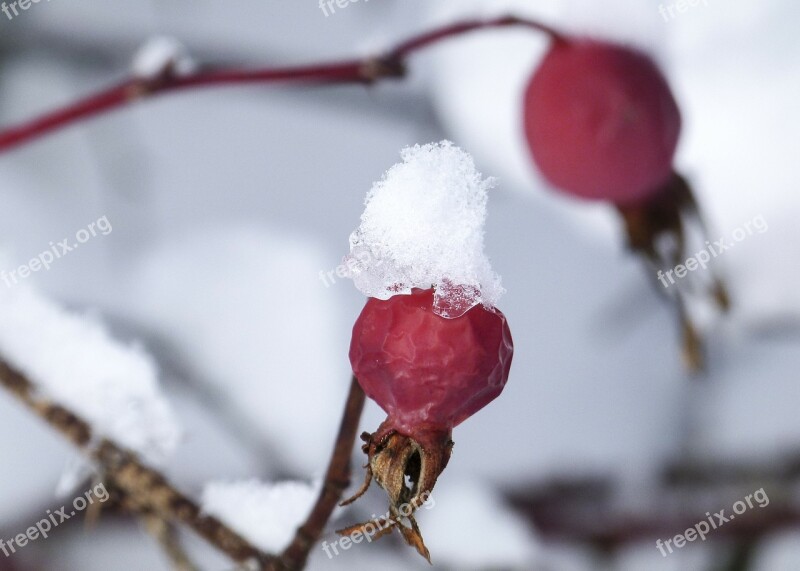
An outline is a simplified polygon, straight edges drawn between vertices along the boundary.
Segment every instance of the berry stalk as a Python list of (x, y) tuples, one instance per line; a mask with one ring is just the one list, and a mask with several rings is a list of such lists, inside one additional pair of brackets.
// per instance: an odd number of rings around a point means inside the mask
[[(531, 157), (544, 177), (555, 189), (574, 198), (607, 202), (617, 208), (627, 233), (629, 247), (643, 259), (654, 277), (674, 268), (690, 255), (688, 227), (696, 225), (706, 234), (695, 197), (687, 181), (675, 171), (674, 158), (682, 127), (680, 109), (667, 80), (656, 63), (646, 54), (627, 46), (585, 38), (575, 38), (567, 43), (553, 43), (544, 58), (531, 75), (524, 97), (524, 127)], [(699, 331), (686, 306), (692, 291), (684, 284), (675, 287), (672, 296), (680, 326), (684, 361), (691, 372), (701, 371), (704, 365), (703, 344)], [(730, 304), (722, 279), (712, 273), (711, 280), (696, 284), (707, 302), (724, 312)]]

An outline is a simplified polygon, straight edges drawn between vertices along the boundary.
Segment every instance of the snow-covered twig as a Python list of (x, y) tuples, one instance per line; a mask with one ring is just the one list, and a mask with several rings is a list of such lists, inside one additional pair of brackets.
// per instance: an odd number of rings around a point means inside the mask
[(472, 20), (451, 24), (410, 38), (378, 57), (358, 58), (340, 62), (274, 69), (231, 69), (203, 70), (191, 73), (179, 73), (172, 67), (164, 67), (163, 72), (148, 76), (134, 76), (117, 85), (26, 122), (0, 131), (0, 153), (77, 122), (154, 95), (195, 88), (273, 82), (354, 83), (370, 84), (383, 79), (404, 77), (406, 59), (416, 52), (446, 39), (481, 29), (516, 26), (525, 27), (544, 32), (556, 41), (564, 41), (564, 37), (552, 28), (538, 22), (511, 16), (485, 20)]
[(167, 522), (185, 525), (237, 562), (257, 561), (265, 568), (273, 568), (274, 557), (260, 551), (215, 518), (202, 515), (200, 508), (196, 503), (173, 487), (158, 471), (143, 464), (136, 455), (120, 447), (111, 441), (93, 434), (90, 424), (63, 406), (53, 403), (38, 395), (33, 382), (4, 362), (0, 360), (0, 384), (29, 408), (97, 462), (103, 471), (103, 476), (126, 496), (126, 503), (139, 512), (150, 512)]

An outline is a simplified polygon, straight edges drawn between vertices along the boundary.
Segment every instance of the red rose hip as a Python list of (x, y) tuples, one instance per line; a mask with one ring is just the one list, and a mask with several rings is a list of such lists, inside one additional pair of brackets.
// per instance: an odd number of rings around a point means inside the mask
[[(686, 227), (701, 220), (698, 205), (688, 182), (673, 169), (673, 160), (681, 129), (681, 115), (668, 83), (653, 60), (643, 53), (627, 47), (590, 39), (557, 37), (528, 84), (524, 98), (524, 128), (531, 156), (545, 178), (561, 192), (586, 199), (611, 202), (621, 214), (631, 249), (647, 260), (648, 269), (655, 268), (654, 276), (666, 287), (662, 277), (692, 254)], [(690, 292), (706, 289), (716, 306), (725, 312), (729, 304), (725, 285), (714, 275), (709, 286), (707, 279), (696, 285), (675, 287), (675, 304), (681, 325), (684, 359), (690, 370), (697, 371), (703, 368), (703, 345), (699, 333), (686, 308)]]
[[(366, 443), (363, 447), (369, 458), (367, 478), (363, 487), (348, 503), (361, 496), (373, 478), (389, 494), (391, 518), (390, 530), (396, 523), (406, 540), (428, 558), (427, 553), (411, 513), (426, 500), (450, 457), (452, 429), (489, 403), (501, 393), (508, 378), (513, 352), (511, 335), (505, 316), (498, 310), (477, 305), (456, 319), (442, 317), (433, 311), (434, 290), (416, 290), (409, 295), (397, 295), (385, 300), (369, 298), (354, 327), (350, 350), (350, 359), (354, 373), (365, 393), (386, 411), (387, 417), (375, 433), (362, 435)], [(341, 531), (346, 535), (363, 530), (363, 524)], [(411, 529), (399, 524), (402, 516), (411, 521)]]
[(445, 319), (432, 311), (433, 290), (417, 290), (410, 295), (398, 295), (387, 300), (369, 299), (354, 327), (350, 351), (350, 359), (355, 375), (367, 395), (378, 403), (388, 414), (386, 425), (395, 430), (409, 434), (423, 426), (435, 431), (448, 431), (479, 410), (500, 394), (507, 380), (513, 351), (509, 328), (502, 312), (475, 306), (459, 319)]
[(545, 177), (558, 189), (582, 198), (606, 200), (619, 204), (637, 203), (658, 192), (672, 174), (672, 163), (681, 128), (680, 112), (666, 81), (654, 62), (644, 54), (626, 47), (593, 40), (573, 39), (554, 42), (530, 81), (525, 94), (524, 110), (525, 134), (534, 160)]

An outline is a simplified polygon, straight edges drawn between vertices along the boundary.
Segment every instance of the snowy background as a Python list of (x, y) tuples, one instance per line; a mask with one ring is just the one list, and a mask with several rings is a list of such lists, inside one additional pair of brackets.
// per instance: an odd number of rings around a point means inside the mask
[[(613, 476), (629, 504), (646, 501), (663, 464), (678, 457), (772, 465), (798, 451), (800, 382), (800, 172), (796, 166), (800, 113), (800, 5), (791, 0), (709, 0), (665, 22), (657, 0), (378, 0), (353, 3), (326, 17), (315, 2), (58, 0), (36, 4), (10, 21), (0, 13), (0, 124), (8, 125), (125, 77), (138, 46), (156, 34), (176, 37), (200, 62), (281, 65), (371, 53), (411, 33), (459, 17), (513, 12), (539, 17), (565, 29), (631, 42), (649, 51), (663, 64), (685, 114), (677, 167), (691, 178), (716, 236), (722, 237), (760, 214), (770, 226), (719, 259), (734, 296), (734, 313), (722, 323), (709, 321), (710, 371), (702, 384), (689, 382), (681, 366), (674, 314), (652, 291), (639, 264), (626, 253), (613, 211), (563, 198), (546, 187), (527, 158), (521, 131), (521, 93), (546, 43), (530, 31), (502, 30), (456, 39), (412, 58), (409, 79), (370, 87), (248, 87), (188, 92), (148, 101), (66, 130), (0, 157), (0, 269), (11, 270), (105, 215), (114, 232), (96, 237), (13, 289), (0, 284), (0, 354), (35, 363), (73, 361), (75, 376), (87, 369), (118, 380), (128, 372), (83, 364), (101, 351), (63, 354), (58, 343), (104, 343), (109, 336), (130, 347), (120, 356), (167, 393), (144, 418), (157, 418), (161, 447), (176, 448), (163, 469), (183, 490), (205, 498), (223, 511), (244, 494), (275, 508), (251, 514), (268, 546), (301, 516), (327, 461), (349, 381), (348, 334), (365, 298), (345, 279), (326, 286), (318, 275), (340, 265), (369, 189), (407, 145), (449, 139), (474, 155), (479, 170), (500, 180), (489, 199), (486, 250), (508, 291), (499, 304), (511, 323), (516, 348), (511, 377), (503, 396), (455, 431), (455, 454), (434, 493), (437, 505), (418, 518), (436, 569), (648, 570), (709, 570), (717, 555), (709, 540), (663, 559), (649, 539), (600, 562), (584, 547), (547, 541), (503, 500), (504, 494), (556, 478)], [(75, 471), (76, 453), (5, 393), (0, 393), (0, 538), (12, 537), (65, 501), (54, 496), (63, 475)], [(69, 571), (169, 569), (155, 543), (131, 520), (110, 517), (89, 533), (77, 520), (0, 563), (0, 569)], [(353, 548), (331, 561), (316, 547), (311, 569), (424, 569), (428, 566), (395, 538)], [(799, 535), (790, 530), (761, 543), (751, 570), (792, 571), (800, 567)], [(385, 511), (385, 498), (373, 489), (366, 499), (336, 516), (328, 531)], [(50, 389), (86, 399), (88, 409), (121, 405), (84, 381)], [(205, 569), (231, 569), (225, 559), (188, 537)], [(61, 322), (68, 316), (26, 290), (32, 287), (90, 324)], [(299, 480), (267, 491), (222, 482)], [(383, 414), (370, 402), (361, 428), (374, 431)]]

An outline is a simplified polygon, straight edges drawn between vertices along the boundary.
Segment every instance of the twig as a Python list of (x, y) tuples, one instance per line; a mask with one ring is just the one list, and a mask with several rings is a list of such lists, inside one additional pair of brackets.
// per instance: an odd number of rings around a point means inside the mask
[(304, 568), (310, 550), (319, 538), (334, 509), (341, 499), (344, 491), (349, 486), (351, 473), (350, 466), (353, 448), (365, 399), (365, 395), (354, 376), (351, 384), (333, 452), (328, 467), (322, 489), (314, 507), (305, 522), (297, 531), (293, 540), (280, 556), (280, 569), (295, 571)]
[(297, 82), (333, 84), (370, 84), (382, 79), (403, 77), (405, 73), (405, 61), (412, 54), (446, 39), (481, 29), (518, 26), (542, 31), (558, 42), (567, 41), (564, 35), (541, 23), (511, 16), (487, 20), (470, 20), (442, 27), (413, 37), (400, 43), (381, 57), (353, 59), (340, 62), (276, 69), (224, 69), (199, 71), (190, 75), (178, 75), (169, 70), (153, 78), (130, 78), (110, 88), (23, 123), (0, 131), (0, 153), (72, 124), (145, 98), (176, 91), (197, 88), (256, 83)]
[(273, 556), (263, 553), (216, 518), (203, 515), (198, 505), (176, 489), (157, 471), (142, 464), (134, 454), (105, 439), (96, 440), (90, 425), (74, 413), (37, 395), (34, 384), (23, 375), (4, 362), (0, 360), (0, 384), (74, 444), (99, 463), (107, 479), (126, 496), (127, 500), (137, 512), (151, 512), (167, 522), (184, 524), (236, 562), (256, 561), (264, 567), (275, 561)]
[(527, 518), (545, 539), (580, 543), (604, 549), (613, 549), (632, 543), (672, 538), (706, 519), (705, 513), (723, 510), (730, 516), (732, 504), (757, 488), (763, 488), (768, 495), (768, 503), (756, 503), (741, 515), (712, 529), (707, 536), (715, 540), (732, 539), (739, 543), (751, 541), (767, 533), (792, 528), (800, 528), (800, 509), (791, 500), (800, 484), (795, 476), (786, 478), (780, 469), (770, 474), (765, 473), (754, 479), (748, 475), (734, 482), (727, 474), (714, 472), (712, 465), (704, 481), (667, 482), (653, 490), (651, 499), (646, 507), (635, 511), (619, 502), (612, 479), (578, 481), (558, 480), (517, 492), (507, 492), (506, 499), (513, 508)]
[(415, 52), (446, 39), (478, 30), (516, 26), (525, 27), (543, 32), (551, 37), (555, 42), (566, 42), (568, 38), (555, 29), (536, 21), (509, 15), (488, 20), (472, 20), (459, 22), (418, 35), (403, 42), (390, 51), (386, 59), (397, 61), (402, 61)]
[(198, 571), (198, 569), (191, 561), (180, 543), (176, 530), (174, 527), (156, 515), (152, 514), (144, 514), (141, 516), (144, 525), (147, 530), (158, 542), (169, 559), (172, 566), (175, 571)]

